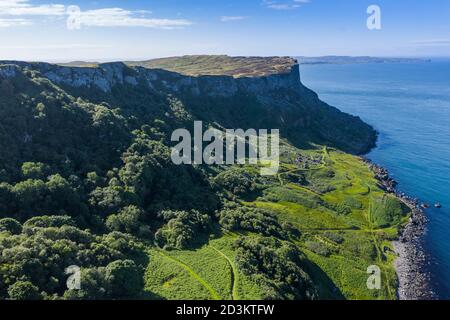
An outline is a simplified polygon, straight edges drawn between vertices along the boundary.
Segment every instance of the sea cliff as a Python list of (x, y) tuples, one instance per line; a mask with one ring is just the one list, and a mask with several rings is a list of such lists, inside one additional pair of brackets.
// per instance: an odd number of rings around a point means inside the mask
[(30, 70), (37, 72), (43, 77), (71, 92), (75, 96), (84, 96), (90, 99), (98, 97), (98, 103), (102, 100), (112, 100), (117, 93), (125, 90), (148, 94), (171, 95), (192, 104), (191, 108), (196, 110), (198, 117), (204, 110), (203, 105), (216, 104), (218, 109), (211, 112), (236, 112), (236, 109), (247, 110), (253, 109), (251, 117), (247, 117), (243, 124), (230, 118), (228, 125), (238, 125), (242, 127), (265, 128), (278, 128), (296, 145), (307, 143), (326, 144), (354, 154), (363, 154), (375, 146), (376, 131), (357, 117), (346, 114), (320, 100), (316, 94), (301, 83), (298, 61), (286, 57), (280, 67), (262, 68), (257, 75), (244, 73), (240, 68), (238, 77), (231, 72), (225, 75), (191, 75), (155, 68), (149, 68), (147, 64), (137, 65), (128, 65), (122, 62), (107, 63), (90, 66), (73, 66), (13, 61), (0, 61), (0, 74), (11, 76)]

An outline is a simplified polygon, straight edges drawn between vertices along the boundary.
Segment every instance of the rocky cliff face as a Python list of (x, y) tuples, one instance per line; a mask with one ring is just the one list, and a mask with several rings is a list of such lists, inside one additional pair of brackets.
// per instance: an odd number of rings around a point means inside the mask
[(57, 84), (62, 84), (74, 87), (98, 88), (104, 92), (110, 92), (114, 86), (123, 84), (136, 85), (143, 81), (151, 88), (162, 84), (167, 89), (176, 92), (188, 90), (197, 95), (203, 95), (229, 97), (240, 91), (258, 95), (265, 94), (282, 89), (299, 91), (302, 87), (300, 81), (299, 68), (298, 64), (293, 65), (289, 73), (276, 74), (260, 77), (248, 77), (236, 78), (229, 76), (187, 76), (160, 69), (149, 69), (142, 67), (130, 67), (121, 62), (101, 64), (97, 67), (71, 67), (42, 63), (31, 63), (12, 61), (0, 62), (3, 65), (0, 72), (6, 72), (15, 65), (40, 71), (42, 75)]
[[(216, 75), (190, 76), (160, 69), (151, 69), (140, 66), (129, 66), (121, 62), (101, 64), (95, 67), (76, 67), (55, 65), (46, 63), (33, 63), (10, 61), (0, 62), (0, 77), (14, 77), (19, 71), (30, 70), (37, 71), (41, 76), (62, 87), (75, 95), (80, 95), (84, 92), (91, 92), (84, 97), (102, 96), (101, 97), (117, 96), (122, 90), (133, 91), (143, 99), (142, 91), (152, 94), (174, 95), (189, 106), (196, 117), (205, 118), (199, 113), (204, 111), (202, 104), (216, 105), (224, 110), (215, 110), (222, 114), (238, 110), (245, 111), (251, 104), (253, 108), (245, 121), (233, 122), (233, 117), (223, 123), (224, 126), (231, 125), (238, 127), (247, 125), (256, 128), (280, 128), (291, 141), (296, 144), (311, 143), (327, 144), (352, 153), (364, 153), (374, 146), (376, 135), (374, 130), (357, 118), (343, 113), (319, 100), (315, 93), (303, 86), (301, 82), (298, 63), (293, 64), (282, 72), (252, 77), (239, 77)], [(222, 116), (214, 116), (211, 120), (221, 124)]]

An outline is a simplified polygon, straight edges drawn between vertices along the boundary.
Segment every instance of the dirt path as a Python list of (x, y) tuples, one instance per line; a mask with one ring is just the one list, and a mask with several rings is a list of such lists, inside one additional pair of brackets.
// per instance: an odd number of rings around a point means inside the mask
[(226, 259), (229, 264), (231, 268), (231, 281), (232, 295), (232, 299), (235, 300), (239, 300), (238, 293), (237, 285), (238, 281), (238, 272), (236, 267), (233, 261), (226, 255), (221, 251), (213, 246), (210, 245), (210, 247)]

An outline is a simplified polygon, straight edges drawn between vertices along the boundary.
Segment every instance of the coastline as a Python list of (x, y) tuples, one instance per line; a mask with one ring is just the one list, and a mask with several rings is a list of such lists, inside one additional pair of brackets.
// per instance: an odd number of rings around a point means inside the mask
[(433, 290), (431, 284), (431, 277), (427, 268), (430, 260), (423, 246), (423, 237), (426, 232), (426, 227), (428, 220), (423, 209), (421, 207), (419, 200), (411, 197), (397, 190), (397, 182), (389, 176), (388, 170), (374, 163), (369, 159), (363, 157), (363, 160), (375, 174), (375, 178), (379, 181), (379, 187), (389, 193), (393, 194), (411, 209), (412, 213), (407, 224), (400, 229), (398, 239), (392, 242), (393, 248), (397, 257), (394, 262), (394, 266), (396, 271), (398, 280), (397, 293), (398, 300), (430, 300), (437, 299), (437, 295)]

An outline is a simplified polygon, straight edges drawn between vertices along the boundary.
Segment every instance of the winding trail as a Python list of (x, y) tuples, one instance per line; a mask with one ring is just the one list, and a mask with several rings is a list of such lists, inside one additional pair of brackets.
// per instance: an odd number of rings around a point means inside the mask
[(239, 300), (238, 293), (238, 289), (237, 285), (238, 281), (238, 272), (236, 267), (232, 260), (226, 255), (223, 252), (211, 245), (208, 246), (210, 247), (226, 259), (229, 264), (231, 268), (231, 281), (232, 295), (232, 299), (235, 300)]
[(202, 278), (191, 268), (183, 262), (177, 259), (166, 254), (160, 250), (158, 250), (158, 253), (165, 258), (166, 258), (176, 263), (182, 267), (184, 269), (196, 280), (205, 288), (208, 290), (214, 300), (219, 300), (221, 299), (217, 292)]

